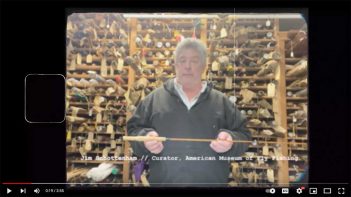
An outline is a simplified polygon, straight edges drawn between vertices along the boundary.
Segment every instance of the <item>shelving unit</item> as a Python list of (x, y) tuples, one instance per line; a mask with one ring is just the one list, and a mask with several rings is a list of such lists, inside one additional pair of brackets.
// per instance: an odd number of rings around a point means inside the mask
[[(293, 68), (286, 72), (286, 74), (290, 73), (291, 75), (291, 70), (295, 69), (303, 63), (307, 64), (302, 74), (295, 74), (294, 77), (297, 78), (293, 81), (287, 81), (287, 86), (286, 90), (287, 98), (287, 102), (292, 103), (289, 105), (294, 105), (298, 106), (287, 110), (287, 117), (286, 121), (288, 126), (288, 135), (292, 137), (288, 137), (289, 142), (299, 141), (304, 143), (303, 147), (296, 147), (289, 144), (288, 148), (289, 152), (289, 155), (305, 155), (305, 159), (300, 161), (299, 163), (289, 162), (289, 181), (294, 182), (299, 181), (299, 176), (307, 170), (308, 164), (308, 117), (308, 103), (307, 90), (308, 77), (307, 46), (307, 34), (305, 30), (302, 29), (298, 31), (290, 31), (286, 32), (285, 49), (285, 55), (290, 58), (286, 58), (285, 63), (288, 65), (293, 65)], [(304, 80), (302, 79), (306, 79), (306, 83), (302, 86), (297, 85), (290, 87), (295, 81)], [(302, 90), (306, 90), (306, 95), (302, 96), (295, 96), (296, 92), (301, 92)], [(306, 121), (300, 125), (299, 126), (300, 121)], [(299, 114), (293, 114), (299, 111)], [(292, 93), (292, 96), (288, 95)], [(300, 117), (296, 116), (300, 114)]]
[[(91, 87), (102, 90), (92, 94), (88, 91), (84, 94), (91, 99), (88, 103), (71, 97), (68, 105), (87, 109), (94, 106), (93, 97), (102, 96), (107, 99), (100, 104), (100, 108), (106, 108), (107, 101), (121, 101), (112, 107), (119, 109), (124, 106), (124, 110), (120, 113), (110, 112), (115, 118), (124, 117), (124, 123), (120, 126), (115, 122), (111, 122), (114, 127), (119, 127), (114, 134), (115, 140), (126, 134), (125, 123), (132, 115), (132, 111), (125, 109), (136, 104), (132, 102), (128, 93), (135, 91), (143, 92), (145, 96), (154, 89), (160, 86), (163, 80), (174, 76), (173, 63), (175, 47), (180, 36), (190, 37), (195, 36), (208, 46), (208, 67), (202, 77), (212, 82), (215, 88), (229, 96), (235, 96), (237, 100), (235, 104), (242, 113), (247, 117), (248, 121), (255, 119), (260, 121), (259, 125), (248, 124), (247, 128), (252, 134), (253, 140), (258, 141), (256, 146), (250, 145), (248, 152), (253, 152), (256, 158), (252, 161), (238, 161), (232, 162), (232, 166), (238, 165), (238, 169), (230, 168), (234, 172), (229, 174), (228, 182), (230, 186), (235, 186), (239, 183), (246, 183), (251, 187), (288, 186), (284, 183), (293, 182), (292, 176), (304, 171), (308, 164), (308, 125), (304, 125), (290, 128), (293, 118), (290, 114), (307, 107), (308, 96), (294, 96), (308, 86), (291, 86), (291, 84), (303, 79), (301, 76), (287, 75), (289, 71), (299, 64), (307, 56), (306, 43), (297, 44), (297, 40), (304, 35), (300, 30), (280, 31), (279, 26), (279, 19), (244, 19), (229, 17), (225, 20), (207, 18), (195, 19), (149, 19), (129, 18), (120, 24), (125, 30), (126, 38), (121, 39), (118, 31), (102, 34), (111, 29), (98, 27), (102, 20), (119, 21), (120, 18), (111, 14), (99, 14), (101, 15), (88, 14), (84, 20), (101, 18), (94, 26), (99, 33), (97, 37), (91, 36), (92, 47), (78, 46), (67, 57), (67, 67), (71, 66), (71, 61), (76, 58), (76, 53), (82, 53), (82, 63), (76, 65), (74, 70), (67, 69), (67, 79), (91, 80), (92, 76), (87, 71), (94, 71), (101, 75), (101, 64), (103, 57), (101, 50), (102, 45), (111, 54), (123, 47), (124, 51), (123, 59), (127, 56), (135, 56), (140, 58), (140, 65), (141, 73), (137, 74), (131, 66), (124, 63), (123, 67), (115, 68), (113, 73), (108, 73), (103, 79), (115, 81), (118, 74), (125, 84), (102, 83), (87, 85), (77, 84), (66, 87), (70, 96), (74, 93), (73, 87), (86, 90)], [(95, 167), (103, 161), (80, 161), (75, 157), (81, 153), (77, 151), (67, 151), (68, 169), (74, 169), (75, 164), (84, 164), (87, 168)], [(122, 176), (119, 182), (128, 183), (133, 183), (132, 169), (133, 162), (128, 161), (114, 163), (120, 167)], [(90, 112), (86, 110), (77, 112), (77, 116), (86, 117), (88, 126), (97, 125), (103, 127), (110, 124), (110, 120), (96, 123), (97, 111)], [(262, 60), (262, 56), (277, 53), (280, 57), (273, 58), (277, 63), (277, 68), (262, 75), (258, 75), (266, 66), (268, 61), (272, 59)], [(307, 160), (291, 161), (282, 161), (272, 160), (271, 155), (281, 155), (285, 156), (302, 155)], [(264, 109), (258, 102), (264, 100), (272, 107), (268, 109), (270, 116), (265, 117), (257, 112)], [(123, 146), (123, 155), (132, 157), (132, 151), (129, 143), (121, 141), (117, 146)], [(116, 88), (118, 86), (126, 90), (127, 94), (117, 95), (104, 93), (109, 88)], [(86, 131), (80, 132), (76, 130), (81, 124), (73, 124), (72, 137), (88, 135)], [(148, 86), (140, 90), (135, 90), (135, 84), (142, 78), (147, 80)], [(254, 95), (249, 102), (243, 102), (245, 96), (241, 90), (253, 91)], [(105, 56), (108, 71), (113, 61), (117, 61), (119, 56)], [(276, 135), (275, 126), (279, 125), (288, 132), (281, 135)], [(111, 137), (110, 133), (93, 131), (95, 136)], [(268, 96), (268, 85), (274, 84), (274, 96)], [(76, 38), (72, 32), (72, 43), (79, 44), (83, 38)], [(269, 157), (269, 161), (262, 163), (256, 159), (261, 156)], [(229, 56), (229, 61), (225, 63), (220, 63), (220, 56)], [(89, 155), (103, 154), (101, 150), (88, 152)], [(220, 38), (222, 28), (226, 29), (227, 36)], [(265, 135), (262, 130), (271, 130), (274, 135)], [(92, 53), (92, 61), (88, 64), (86, 56)], [(275, 142), (276, 145), (265, 146), (266, 141)], [(268, 147), (268, 155), (263, 155), (264, 146)], [(72, 17), (72, 23), (78, 25), (77, 17)], [(215, 36), (218, 45), (211, 48)], [(220, 64), (216, 69), (212, 64), (215, 60)], [(72, 110), (68, 110), (67, 116), (73, 116)], [(286, 144), (296, 141), (296, 146)], [(98, 143), (108, 147), (108, 142)], [(295, 56), (290, 56), (292, 47)], [(266, 20), (270, 20), (270, 25), (266, 26)], [(233, 81), (228, 87), (228, 79)], [(229, 30), (235, 27), (235, 33)], [(231, 65), (234, 70), (227, 70)], [(273, 177), (268, 177), (268, 170)], [(291, 135), (293, 129), (296, 135)], [(71, 128), (69, 123), (66, 128)]]
[[(73, 171), (77, 168), (83, 168), (88, 170), (106, 161), (103, 160), (82, 160), (79, 147), (85, 147), (90, 132), (94, 136), (91, 145), (91, 150), (86, 150), (86, 158), (93, 158), (98, 155), (102, 156), (104, 148), (109, 147), (112, 149), (106, 154), (112, 155), (121, 147), (117, 155), (121, 156), (125, 155), (127, 147), (122, 140), (122, 136), (126, 134), (126, 105), (124, 95), (117, 92), (118, 87), (127, 90), (129, 78), (128, 73), (129, 69), (128, 65), (121, 65), (124, 73), (120, 73), (111, 63), (116, 60), (116, 56), (107, 53), (116, 50), (120, 50), (123, 42), (128, 42), (128, 37), (124, 39), (119, 39), (119, 35), (117, 31), (108, 38), (101, 38), (101, 36), (94, 36), (93, 30), (104, 34), (111, 33), (111, 29), (99, 26), (97, 24), (108, 18), (117, 23), (121, 21), (118, 20), (118, 14), (73, 14), (68, 19), (68, 23), (73, 26), (72, 29), (68, 28), (68, 35), (71, 35), (68, 44), (76, 43), (67, 54), (67, 80), (72, 79), (80, 80), (85, 79), (89, 85), (82, 84), (67, 85), (66, 89), (68, 93), (66, 115), (86, 118), (85, 124), (95, 131), (89, 131), (85, 129), (78, 131), (83, 122), (67, 122), (67, 173)], [(118, 172), (115, 176), (122, 175), (113, 179), (117, 184), (129, 179), (128, 167), (125, 161), (107, 161), (117, 166)], [(106, 80), (110, 79), (113, 83), (103, 82), (96, 80), (96, 84), (90, 81), (96, 78), (87, 73), (93, 71), (98, 75), (102, 76), (101, 69), (102, 60), (105, 55), (108, 72), (108, 75), (102, 77)], [(88, 101), (80, 101), (75, 98), (73, 88), (78, 88), (88, 99)], [(90, 42), (90, 48), (77, 46), (76, 45), (84, 39)], [(97, 105), (93, 103), (95, 96), (103, 96), (105, 100)], [(107, 115), (109, 120), (107, 120), (103, 117), (101, 122), (97, 122), (97, 114)], [(115, 80), (117, 74), (124, 80), (125, 85)], [(112, 133), (106, 132), (108, 124), (113, 126)], [(84, 109), (74, 113), (71, 107), (78, 107)], [(108, 94), (104, 92), (109, 88), (113, 88), (115, 92)], [(92, 61), (88, 63), (86, 55), (92, 54)], [(75, 143), (77, 148), (72, 148), (72, 139), (77, 139)], [(82, 31), (81, 25), (86, 29), (90, 29), (92, 33)], [(69, 69), (73, 60), (76, 64), (74, 69)], [(109, 102), (114, 111), (105, 107)], [(101, 107), (101, 112), (92, 109), (95, 107)], [(81, 62), (76, 59), (78, 54), (81, 54)], [(94, 93), (89, 93), (88, 88), (94, 88)], [(116, 121), (122, 116), (122, 124)], [(73, 183), (78, 179), (73, 179), (67, 181)], [(104, 51), (101, 53), (100, 49), (105, 47)], [(114, 140), (115, 148), (111, 147)], [(84, 140), (77, 140), (80, 138), (84, 138)], [(124, 32), (129, 32), (126, 28)], [(91, 180), (83, 179), (88, 182)], [(89, 25), (86, 21), (90, 21)], [(125, 55), (129, 55), (128, 51)], [(107, 46), (112, 43), (112, 46)]]

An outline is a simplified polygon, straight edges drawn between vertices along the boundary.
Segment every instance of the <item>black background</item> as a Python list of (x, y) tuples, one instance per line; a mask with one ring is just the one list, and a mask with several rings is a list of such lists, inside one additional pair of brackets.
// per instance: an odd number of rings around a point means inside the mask
[[(310, 1), (246, 1), (237, 2), (221, 1), (161, 1), (157, 2), (129, 1), (36, 1), (1, 1), (1, 79), (1, 161), (0, 182), (65, 182), (66, 171), (65, 164), (65, 123), (55, 124), (28, 124), (24, 118), (24, 79), (27, 74), (34, 73), (59, 73), (65, 75), (65, 42), (66, 14), (72, 11), (78, 11), (145, 12), (156, 12), (179, 11), (187, 13), (192, 12), (233, 12), (233, 7), (237, 8), (237, 12), (243, 10), (258, 12), (271, 11), (280, 8), (281, 12), (290, 11), (298, 11), (306, 7), (308, 11), (309, 45), (309, 117), (310, 161), (309, 178), (311, 183), (350, 183), (350, 142), (350, 119), (350, 38), (351, 32), (350, 15), (351, 3), (347, 1), (322, 1), (318, 2)], [(58, 93), (55, 99), (62, 104), (64, 95)], [(245, 190), (235, 189), (236, 192), (245, 193)], [(42, 84), (46, 89), (52, 88), (47, 84)], [(232, 190), (227, 188), (224, 192)], [(161, 192), (167, 190), (157, 190)]]

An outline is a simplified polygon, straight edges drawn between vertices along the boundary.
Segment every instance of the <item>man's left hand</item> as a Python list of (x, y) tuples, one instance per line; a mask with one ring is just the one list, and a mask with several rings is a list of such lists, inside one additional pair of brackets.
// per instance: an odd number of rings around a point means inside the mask
[(218, 134), (217, 140), (213, 141), (210, 143), (210, 147), (216, 152), (218, 153), (222, 153), (226, 152), (232, 148), (233, 142), (229, 142), (233, 140), (231, 135), (228, 133), (223, 131)]

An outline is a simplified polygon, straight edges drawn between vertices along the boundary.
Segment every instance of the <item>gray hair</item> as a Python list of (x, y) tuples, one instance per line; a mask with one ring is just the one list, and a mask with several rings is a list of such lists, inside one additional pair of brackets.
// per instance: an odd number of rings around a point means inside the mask
[(206, 63), (207, 51), (206, 46), (198, 39), (191, 38), (187, 38), (178, 43), (178, 44), (175, 50), (175, 60), (177, 63), (177, 58), (180, 52), (184, 50), (185, 49), (193, 49), (198, 52), (203, 67), (206, 67)]

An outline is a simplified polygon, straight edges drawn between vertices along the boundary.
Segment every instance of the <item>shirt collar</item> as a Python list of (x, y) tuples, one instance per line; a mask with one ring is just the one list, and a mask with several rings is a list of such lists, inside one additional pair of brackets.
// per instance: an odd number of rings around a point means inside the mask
[[(203, 93), (206, 89), (207, 85), (207, 81), (202, 81), (201, 83), (202, 87), (200, 93)], [(175, 77), (174, 79), (174, 83), (176, 88), (179, 89), (183, 90), (183, 86), (179, 83), (177, 81)]]

